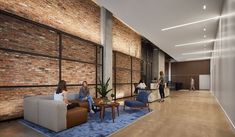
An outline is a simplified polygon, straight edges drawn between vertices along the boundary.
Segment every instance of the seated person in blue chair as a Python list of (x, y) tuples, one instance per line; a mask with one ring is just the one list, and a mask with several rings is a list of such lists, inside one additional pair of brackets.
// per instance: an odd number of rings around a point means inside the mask
[(142, 109), (144, 108), (148, 108), (149, 112), (150, 110), (148, 100), (149, 92), (148, 92), (144, 90), (140, 90), (136, 98), (136, 100), (126, 100), (124, 101), (124, 105), (123, 109), (125, 110), (125, 106), (132, 108), (138, 108)]
[(93, 106), (94, 102), (92, 96), (90, 94), (88, 86), (87, 81), (83, 81), (82, 86), (80, 89), (78, 97), (78, 99), (82, 101), (87, 100), (89, 105), (89, 108), (91, 113), (95, 113), (93, 109)]
[(137, 94), (138, 94), (138, 90), (142, 89), (146, 89), (147, 86), (146, 85), (143, 81), (144, 80), (140, 80), (138, 84), (135, 89), (134, 93)]

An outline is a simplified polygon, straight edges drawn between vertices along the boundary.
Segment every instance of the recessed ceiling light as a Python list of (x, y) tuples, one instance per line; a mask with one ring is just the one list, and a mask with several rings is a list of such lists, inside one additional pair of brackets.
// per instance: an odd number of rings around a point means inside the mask
[(206, 8), (206, 5), (203, 5), (203, 10), (206, 10), (207, 6)]
[(210, 43), (211, 42), (217, 41), (220, 39), (211, 39), (209, 40), (201, 41), (188, 43), (180, 44), (175, 45), (175, 47), (179, 47), (191, 45), (202, 44)]
[(205, 57), (195, 58), (189, 58), (185, 60), (207, 60), (213, 58), (211, 57), (207, 56), (209, 57)]
[(206, 31), (206, 28), (203, 28), (203, 31)]
[(198, 54), (211, 53), (214, 51), (212, 50), (205, 50), (201, 51), (191, 52), (186, 53), (182, 53), (182, 55), (191, 55)]
[(213, 20), (217, 20), (221, 18), (225, 18), (230, 16), (234, 16), (235, 14), (235, 12), (231, 13), (230, 13), (219, 16), (217, 16), (210, 18), (202, 20), (192, 22), (179, 25), (174, 26), (161, 29), (161, 31), (164, 31), (178, 28), (187, 26), (196, 24), (209, 21)]

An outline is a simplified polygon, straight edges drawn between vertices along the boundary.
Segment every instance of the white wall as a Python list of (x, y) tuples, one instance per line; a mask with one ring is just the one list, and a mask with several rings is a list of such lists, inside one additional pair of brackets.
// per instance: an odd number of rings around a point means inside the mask
[(199, 75), (199, 90), (209, 90), (210, 88), (210, 75)]
[[(220, 40), (215, 42), (214, 47), (214, 52), (212, 53), (211, 66), (211, 84), (212, 91), (218, 100), (220, 104), (229, 118), (231, 123), (235, 124), (235, 16), (230, 16), (225, 18), (221, 18), (219, 23), (217, 35), (217, 39), (222, 39)], [(235, 0), (225, 0), (223, 7), (222, 14), (223, 15), (230, 13), (234, 13), (235, 11)]]

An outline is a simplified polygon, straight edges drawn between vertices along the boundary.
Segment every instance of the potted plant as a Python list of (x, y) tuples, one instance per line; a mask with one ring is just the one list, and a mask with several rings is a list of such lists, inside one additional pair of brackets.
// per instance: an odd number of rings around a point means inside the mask
[(113, 102), (115, 98), (115, 94), (113, 92), (111, 95)]
[(103, 101), (107, 102), (108, 98), (107, 99), (107, 94), (113, 89), (108, 89), (109, 85), (110, 78), (108, 78), (108, 80), (104, 83), (103, 81), (102, 83), (100, 79), (99, 82), (100, 80), (100, 85), (97, 86), (97, 90), (98, 92), (101, 96), (102, 99), (103, 97)]

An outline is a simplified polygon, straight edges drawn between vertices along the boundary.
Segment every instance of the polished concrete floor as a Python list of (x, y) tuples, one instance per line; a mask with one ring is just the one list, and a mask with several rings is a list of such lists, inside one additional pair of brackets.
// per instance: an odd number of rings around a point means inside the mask
[[(166, 98), (165, 102), (161, 103), (157, 102), (151, 103), (150, 107), (155, 111), (142, 118), (137, 121), (129, 126), (111, 135), (113, 137), (171, 137), (235, 137), (235, 133), (215, 99), (208, 91), (198, 91), (194, 92), (184, 91), (176, 91), (171, 93), (170, 97)], [(42, 135), (20, 124), (16, 121), (0, 123), (0, 137), (41, 137)]]

